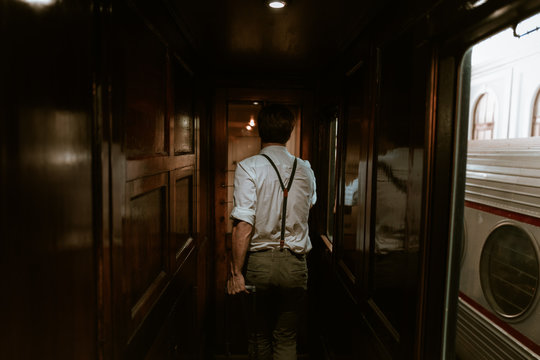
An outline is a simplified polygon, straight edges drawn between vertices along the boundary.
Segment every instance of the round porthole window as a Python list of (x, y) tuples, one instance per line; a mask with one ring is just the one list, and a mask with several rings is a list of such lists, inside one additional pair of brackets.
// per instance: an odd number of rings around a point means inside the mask
[(537, 251), (532, 237), (523, 229), (512, 224), (504, 224), (495, 228), (488, 237), (483, 248), (480, 263), (480, 272), (482, 287), (487, 300), (496, 313), (505, 318), (510, 319), (518, 318), (526, 313), (533, 305), (536, 297), (539, 280), (539, 264)]

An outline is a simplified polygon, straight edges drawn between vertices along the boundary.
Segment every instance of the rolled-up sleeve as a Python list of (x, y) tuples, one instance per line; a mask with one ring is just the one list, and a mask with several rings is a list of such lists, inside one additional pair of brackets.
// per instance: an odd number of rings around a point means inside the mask
[(316, 184), (315, 178), (313, 175), (313, 191), (311, 201), (311, 206), (313, 206), (316, 202), (317, 201)]
[(246, 167), (241, 163), (239, 163), (235, 171), (234, 188), (234, 192), (233, 196), (234, 206), (230, 216), (233, 219), (244, 221), (252, 225), (255, 223), (256, 203), (256, 187), (253, 175), (248, 172)]
[(305, 160), (305, 162), (308, 168), (308, 172), (312, 183), (312, 193), (311, 198), (310, 207), (314, 205), (315, 204), (317, 200), (316, 185), (316, 181), (314, 173), (309, 162), (310, 161)]

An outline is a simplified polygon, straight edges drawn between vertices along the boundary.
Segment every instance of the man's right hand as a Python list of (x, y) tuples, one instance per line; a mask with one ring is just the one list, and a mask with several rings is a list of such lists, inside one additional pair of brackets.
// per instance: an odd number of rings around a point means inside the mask
[(241, 293), (249, 293), (245, 286), (245, 282), (244, 277), (241, 273), (235, 274), (237, 275), (232, 274), (227, 281), (227, 292), (229, 295), (233, 295)]

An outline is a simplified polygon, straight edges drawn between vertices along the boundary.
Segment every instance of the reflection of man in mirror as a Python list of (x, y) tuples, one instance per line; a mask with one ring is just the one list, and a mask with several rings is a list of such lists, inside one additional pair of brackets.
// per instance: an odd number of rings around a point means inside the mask
[[(228, 294), (247, 293), (246, 284), (256, 286), (255, 335), (250, 338), (250, 354), (258, 359), (296, 359), (296, 336), (298, 317), (307, 287), (307, 273), (306, 254), (312, 249), (308, 233), (308, 218), (310, 209), (316, 200), (314, 175), (309, 162), (296, 158), (288, 152), (285, 146), (294, 127), (294, 116), (285, 105), (270, 105), (261, 109), (258, 117), (259, 133), (262, 143), (262, 148), (259, 154), (241, 161), (236, 168), (234, 184), (234, 207), (231, 213), (234, 223), (232, 235), (232, 257), (231, 272), (227, 284)], [(244, 264), (246, 268), (245, 278), (242, 272)]]
[(358, 178), (355, 178), (353, 181), (345, 185), (344, 204), (346, 206), (352, 206), (357, 205), (358, 199)]
[(397, 148), (378, 156), (377, 163), (377, 198), (376, 221), (375, 253), (380, 254), (385, 254), (390, 252), (403, 251), (406, 233), (407, 201), (407, 180), (409, 165), (409, 148)]

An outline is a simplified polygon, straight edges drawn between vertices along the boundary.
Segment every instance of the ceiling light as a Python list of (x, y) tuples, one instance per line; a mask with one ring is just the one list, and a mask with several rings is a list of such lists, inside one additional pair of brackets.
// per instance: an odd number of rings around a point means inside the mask
[(285, 7), (287, 3), (283, 0), (267, 0), (267, 5), (272, 8), (277, 9), (279, 9)]
[(32, 6), (37, 7), (45, 7), (53, 4), (56, 0), (20, 0)]

